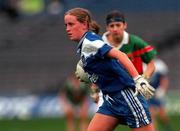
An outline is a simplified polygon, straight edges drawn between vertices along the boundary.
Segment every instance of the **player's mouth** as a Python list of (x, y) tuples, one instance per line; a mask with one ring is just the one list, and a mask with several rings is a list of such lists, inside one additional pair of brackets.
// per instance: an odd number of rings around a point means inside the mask
[(71, 37), (73, 35), (70, 33), (68, 33), (68, 36)]
[(118, 32), (113, 32), (113, 35), (119, 35)]

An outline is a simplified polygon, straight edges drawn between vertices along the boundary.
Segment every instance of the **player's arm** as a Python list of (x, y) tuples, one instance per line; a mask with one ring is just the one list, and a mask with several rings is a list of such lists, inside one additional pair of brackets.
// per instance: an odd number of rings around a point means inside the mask
[(153, 46), (150, 45), (145, 41), (139, 37), (137, 36), (133, 36), (133, 37), (135, 41), (135, 47), (139, 49), (139, 50), (143, 50), (142, 55), (141, 53), (141, 58), (144, 63), (146, 63), (146, 67), (147, 65), (145, 72), (144, 70), (143, 77), (146, 78), (148, 80), (152, 75), (155, 69), (154, 61), (153, 60), (157, 52), (156, 51), (153, 47)]
[(132, 77), (134, 79), (135, 83), (136, 90), (134, 95), (137, 96), (139, 93), (147, 99), (151, 98), (154, 94), (155, 90), (147, 81), (146, 79), (145, 79), (140, 75), (139, 74), (134, 66), (125, 53), (122, 52), (114, 48), (112, 48), (107, 54), (108, 57), (117, 59), (122, 64)]
[(138, 76), (139, 75), (136, 69), (130, 60), (125, 53), (122, 52), (115, 48), (112, 48), (107, 54), (108, 57), (118, 59), (116, 60), (120, 60), (119, 61), (126, 69), (130, 75), (134, 78)]
[(155, 69), (155, 65), (153, 60), (151, 60), (147, 65), (146, 69), (143, 74), (143, 77), (148, 80), (149, 80), (149, 79), (152, 75)]

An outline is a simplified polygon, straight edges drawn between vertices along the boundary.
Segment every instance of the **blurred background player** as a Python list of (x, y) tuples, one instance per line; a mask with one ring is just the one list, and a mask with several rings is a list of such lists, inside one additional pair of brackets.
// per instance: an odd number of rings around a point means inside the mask
[[(139, 74), (143, 74), (143, 77), (147, 79), (149, 79), (154, 71), (155, 68), (153, 60), (156, 54), (156, 52), (152, 46), (139, 37), (133, 34), (128, 34), (130, 33), (126, 32), (127, 26), (127, 22), (126, 22), (124, 14), (117, 10), (115, 10), (110, 12), (109, 12), (106, 17), (106, 28), (107, 32), (104, 33), (102, 37), (102, 38), (105, 42), (106, 43), (114, 47), (127, 54), (130, 59), (136, 68)], [(143, 73), (143, 63), (146, 63), (147, 67), (145, 71)], [(103, 100), (100, 96), (99, 100), (98, 105), (101, 105)], [(102, 96), (101, 92), (100, 91), (99, 95)]]
[(76, 117), (80, 118), (79, 125), (80, 131), (85, 131), (87, 130), (88, 120), (88, 113), (89, 105), (88, 100), (89, 84), (84, 82), (80, 82), (74, 75), (72, 75), (66, 80), (65, 85), (62, 92), (61, 91), (60, 97), (62, 102), (62, 106), (64, 109), (66, 119), (67, 123), (67, 131), (75, 131), (76, 129), (76, 125), (77, 120), (75, 120)]
[[(143, 74), (144, 77), (148, 79), (149, 79), (155, 69), (153, 59), (156, 53), (156, 52), (153, 47), (146, 42), (141, 38), (136, 35), (126, 32), (127, 26), (127, 22), (126, 22), (124, 14), (116, 10), (111, 12), (106, 16), (106, 28), (107, 32), (104, 33), (102, 37), (105, 42), (114, 47), (127, 54), (130, 59), (136, 68), (139, 73), (139, 74)], [(143, 73), (143, 62), (147, 64), (147, 68)]]
[[(150, 110), (152, 117), (152, 119), (155, 126), (156, 124), (156, 117), (157, 115), (158, 119), (162, 125), (164, 129), (162, 130), (167, 131), (172, 131), (172, 127), (170, 126), (170, 122), (168, 116), (166, 112), (165, 105), (165, 96), (167, 91), (169, 87), (168, 71), (168, 67), (167, 66), (161, 59), (157, 58), (154, 60), (155, 64), (155, 71), (150, 80), (150, 84), (155, 88), (156, 88), (156, 92), (154, 97), (148, 100), (149, 106), (150, 106)], [(157, 126), (156, 129), (158, 129)]]

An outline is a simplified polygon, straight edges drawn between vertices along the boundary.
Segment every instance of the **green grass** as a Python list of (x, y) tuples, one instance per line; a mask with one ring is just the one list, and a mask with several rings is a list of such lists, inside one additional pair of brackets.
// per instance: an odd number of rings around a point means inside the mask
[[(0, 131), (64, 131), (66, 130), (65, 125), (65, 120), (62, 118), (56, 118), (52, 119), (39, 119), (21, 120), (16, 119), (10, 120), (0, 120)], [(180, 130), (180, 123), (179, 125), (180, 118), (180, 114), (178, 117), (178, 115), (176, 116), (172, 116), (170, 117), (172, 126), (175, 131), (178, 130)], [(131, 131), (125, 126), (118, 126), (115, 131)], [(164, 131), (160, 128), (160, 130), (158, 131)], [(158, 126), (160, 127), (160, 125)]]
[(65, 131), (65, 122), (64, 120), (59, 118), (60, 119), (38, 119), (22, 120), (15, 119), (11, 120), (0, 120), (0, 131)]

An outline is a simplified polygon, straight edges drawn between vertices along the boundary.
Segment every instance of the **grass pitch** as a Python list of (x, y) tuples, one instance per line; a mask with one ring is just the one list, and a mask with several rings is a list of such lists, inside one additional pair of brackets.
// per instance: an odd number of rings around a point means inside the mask
[[(21, 120), (16, 119), (8, 120), (0, 120), (0, 131), (66, 131), (66, 127), (65, 120), (62, 118), (56, 118), (50, 119), (45, 118), (47, 119), (39, 119)], [(180, 125), (179, 123), (180, 119), (180, 115), (172, 115), (174, 116), (170, 116), (171, 122), (172, 128), (173, 126), (174, 131), (176, 131), (180, 130)], [(115, 131), (130, 131), (130, 129), (125, 126), (118, 126)], [(159, 128), (159, 131), (163, 131), (160, 124), (158, 124)]]

